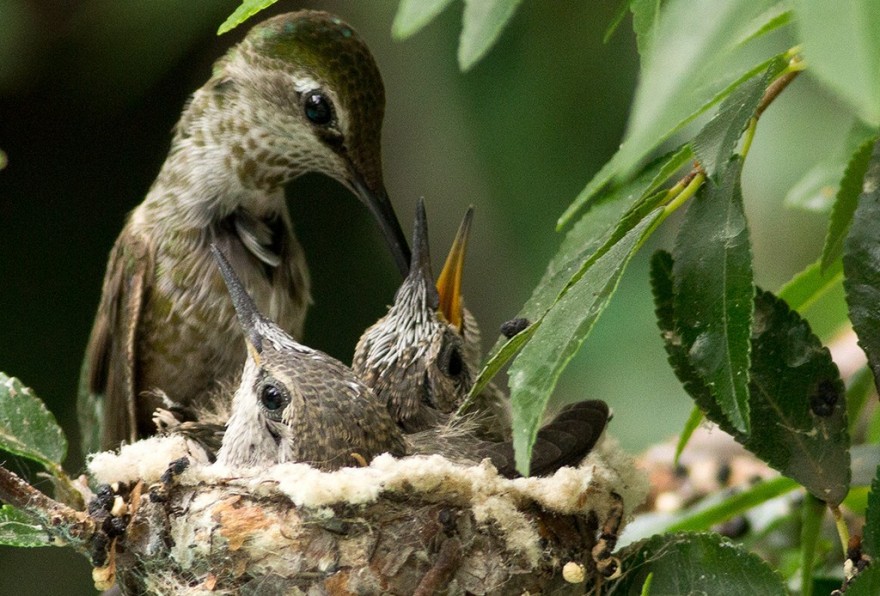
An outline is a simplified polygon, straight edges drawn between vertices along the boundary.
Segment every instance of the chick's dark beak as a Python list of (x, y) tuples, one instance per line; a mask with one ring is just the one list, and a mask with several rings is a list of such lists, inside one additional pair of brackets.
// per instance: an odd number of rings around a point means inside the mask
[(425, 287), (426, 306), (434, 311), (439, 307), (439, 297), (435, 287), (430, 258), (426, 212), (423, 197), (417, 202), (412, 241), (413, 247), (409, 273), (404, 284), (414, 285), (418, 284)]
[(249, 354), (254, 361), (259, 364), (263, 341), (263, 337), (258, 328), (258, 322), (262, 316), (257, 309), (256, 305), (233, 268), (221, 250), (213, 243), (210, 248), (227, 287), (239, 320), (240, 325), (244, 334)]

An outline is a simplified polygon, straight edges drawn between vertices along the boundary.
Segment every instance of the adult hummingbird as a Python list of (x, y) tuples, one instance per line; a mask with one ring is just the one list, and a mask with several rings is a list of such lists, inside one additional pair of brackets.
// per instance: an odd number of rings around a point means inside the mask
[[(470, 391), (480, 363), (479, 332), (475, 318), (464, 306), (461, 288), (463, 265), (473, 212), (472, 207), (467, 212), (435, 286), (430, 260), (424, 202), (419, 200), (416, 211), (410, 272), (398, 290), (388, 313), (362, 335), (355, 350), (353, 369), (387, 407), (392, 416), (407, 435), (410, 453), (441, 453), (450, 458), (477, 461), (487, 456), (504, 476), (516, 476), (507, 397), (492, 384), (478, 396), (468, 414), (455, 416)], [(609, 408), (602, 400), (585, 400), (565, 407), (539, 431), (533, 448), (530, 471), (531, 475), (545, 475), (564, 465), (575, 464), (587, 454), (601, 437), (609, 418)]]
[(302, 248), (295, 238), (284, 198), (284, 184), (306, 172), (319, 172), (335, 178), (352, 191), (373, 213), (403, 274), (408, 270), (409, 249), (385, 190), (382, 176), (380, 140), (385, 94), (379, 70), (364, 41), (341, 19), (323, 12), (303, 11), (276, 16), (254, 27), (243, 40), (216, 63), (210, 80), (193, 94), (176, 126), (168, 157), (142, 203), (130, 215), (111, 252), (100, 304), (88, 344), (80, 387), (79, 409), (85, 452), (111, 447), (154, 433), (151, 414), (162, 402), (158, 395), (163, 391), (180, 407), (196, 406), (217, 382), (235, 375), (244, 354), (234, 313), (208, 247), (214, 242), (227, 254), (259, 307), (286, 331), (299, 337), (310, 298), (309, 279)]

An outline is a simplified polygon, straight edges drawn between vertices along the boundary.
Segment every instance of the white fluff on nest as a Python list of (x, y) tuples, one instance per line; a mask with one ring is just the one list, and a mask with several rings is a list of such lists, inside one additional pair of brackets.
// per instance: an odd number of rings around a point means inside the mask
[(612, 439), (606, 439), (577, 467), (563, 467), (550, 476), (510, 479), (500, 476), (488, 460), (474, 466), (456, 464), (439, 455), (413, 456), (397, 459), (387, 454), (375, 458), (367, 467), (342, 469), (332, 472), (322, 472), (306, 464), (288, 463), (261, 469), (236, 469), (200, 463), (202, 454), (191, 452), (192, 446), (179, 436), (149, 438), (120, 448), (119, 452), (103, 452), (91, 457), (88, 466), (92, 479), (100, 483), (143, 481), (148, 485), (159, 481), (171, 461), (187, 456), (192, 464), (176, 481), (183, 485), (226, 485), (256, 496), (286, 496), (296, 507), (318, 509), (340, 503), (367, 504), (379, 501), (383, 493), (414, 496), (422, 500), (471, 507), (477, 523), (495, 523), (503, 532), (509, 548), (522, 553), (535, 563), (540, 555), (540, 543), (537, 530), (520, 508), (533, 503), (544, 509), (562, 514), (584, 514), (595, 512), (601, 523), (615, 506), (614, 492), (622, 498), (626, 516), (643, 501), (648, 489), (647, 479)]

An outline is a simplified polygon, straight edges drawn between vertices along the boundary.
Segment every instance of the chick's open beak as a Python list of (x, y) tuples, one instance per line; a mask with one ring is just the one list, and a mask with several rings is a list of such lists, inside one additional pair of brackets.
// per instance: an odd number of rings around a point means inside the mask
[(436, 285), (440, 298), (440, 310), (447, 321), (457, 329), (461, 331), (463, 320), (463, 310), (461, 286), (464, 261), (474, 209), (471, 205), (463, 218)]

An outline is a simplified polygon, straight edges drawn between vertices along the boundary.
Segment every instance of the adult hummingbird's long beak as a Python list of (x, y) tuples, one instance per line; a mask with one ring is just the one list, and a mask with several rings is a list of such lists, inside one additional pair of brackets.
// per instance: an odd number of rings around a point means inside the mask
[(352, 182), (355, 192), (363, 203), (367, 206), (377, 221), (399, 269), (403, 276), (407, 276), (411, 256), (408, 244), (395, 212), (391, 204), (384, 186), (379, 186), (377, 190), (372, 190), (363, 182), (356, 177)]
[(440, 309), (448, 323), (460, 330), (463, 322), (463, 310), (461, 286), (464, 261), (474, 209), (471, 205), (467, 211), (459, 227), (457, 234), (436, 284), (440, 299)]
[(244, 333), (249, 353), (255, 362), (259, 363), (263, 337), (259, 330), (259, 322), (264, 318), (259, 312), (253, 300), (244, 287), (240, 279), (223, 253), (215, 244), (211, 244), (211, 250), (225, 282), (238, 317), (239, 322)]

